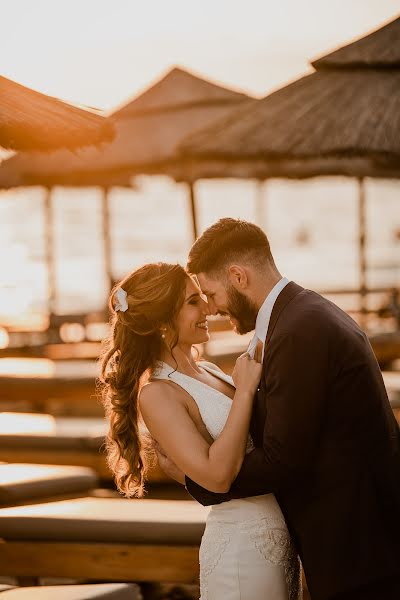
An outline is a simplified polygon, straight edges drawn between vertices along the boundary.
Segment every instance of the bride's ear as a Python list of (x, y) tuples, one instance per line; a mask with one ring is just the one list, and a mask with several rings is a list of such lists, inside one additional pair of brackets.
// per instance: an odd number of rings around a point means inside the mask
[(242, 290), (247, 288), (249, 284), (248, 275), (246, 270), (243, 266), (234, 264), (229, 267), (228, 272), (228, 279), (232, 286), (233, 286), (238, 290)]

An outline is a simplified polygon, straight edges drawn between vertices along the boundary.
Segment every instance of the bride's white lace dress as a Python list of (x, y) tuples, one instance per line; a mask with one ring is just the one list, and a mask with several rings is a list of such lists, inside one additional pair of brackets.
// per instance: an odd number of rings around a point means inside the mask
[[(273, 493), (265, 495), (232, 500), (212, 507), (208, 517), (200, 548), (200, 578), (201, 600), (298, 600), (302, 597), (301, 590), (299, 560), (292, 544), (283, 515)], [(231, 398), (219, 391), (196, 379), (175, 371), (169, 365), (160, 362), (154, 378), (171, 380), (187, 391), (195, 400), (204, 423), (212, 438), (216, 439), (224, 427), (232, 402)], [(233, 380), (210, 363), (201, 362), (200, 365), (215, 376), (233, 385)], [(254, 447), (249, 436), (247, 452), (251, 451)]]

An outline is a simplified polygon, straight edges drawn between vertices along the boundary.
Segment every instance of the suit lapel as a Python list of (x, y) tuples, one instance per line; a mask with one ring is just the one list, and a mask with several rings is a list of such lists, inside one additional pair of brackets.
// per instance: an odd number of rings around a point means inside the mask
[(256, 394), (250, 428), (250, 432), (255, 445), (260, 447), (263, 443), (263, 433), (267, 410), (266, 393), (266, 377), (264, 376), (266, 365), (266, 360), (268, 352), (268, 344), (277, 323), (280, 315), (289, 302), (299, 293), (305, 289), (293, 282), (289, 282), (281, 292), (278, 297), (275, 303), (272, 311), (265, 343), (264, 352), (263, 371), (259, 389)]
[(275, 303), (272, 311), (267, 333), (265, 344), (264, 361), (265, 365), (265, 356), (267, 349), (268, 343), (271, 337), (277, 322), (281, 313), (287, 305), (296, 295), (305, 289), (294, 282), (290, 281), (281, 292), (278, 297)]

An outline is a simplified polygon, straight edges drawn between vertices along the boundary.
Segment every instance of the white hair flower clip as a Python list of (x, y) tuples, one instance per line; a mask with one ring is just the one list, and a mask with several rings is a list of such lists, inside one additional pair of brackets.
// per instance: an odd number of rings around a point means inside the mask
[(116, 312), (121, 311), (121, 312), (125, 312), (128, 308), (127, 295), (127, 293), (123, 288), (119, 287), (116, 292), (115, 295), (115, 304), (114, 308)]

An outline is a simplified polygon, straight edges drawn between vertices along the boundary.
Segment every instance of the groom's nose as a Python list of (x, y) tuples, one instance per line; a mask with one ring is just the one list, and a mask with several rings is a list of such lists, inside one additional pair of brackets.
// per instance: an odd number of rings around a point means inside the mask
[(208, 306), (209, 314), (213, 315), (217, 315), (218, 313), (218, 309), (213, 299), (209, 298), (208, 301)]

